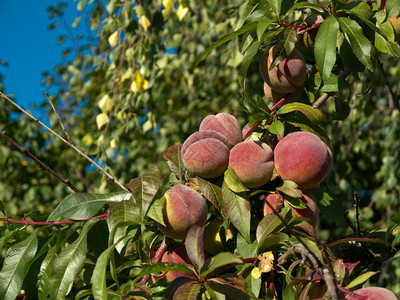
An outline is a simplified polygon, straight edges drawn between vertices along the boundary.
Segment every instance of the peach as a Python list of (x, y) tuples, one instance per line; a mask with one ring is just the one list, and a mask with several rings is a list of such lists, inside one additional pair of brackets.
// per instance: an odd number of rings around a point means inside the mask
[(228, 166), (229, 152), (231, 147), (227, 139), (223, 135), (216, 131), (208, 130), (204, 130), (193, 133), (183, 144), (181, 150), (181, 154), (183, 162), (187, 170), (188, 170), (196, 175), (206, 178), (214, 178), (222, 175)]
[(398, 300), (394, 293), (384, 288), (378, 287), (365, 287), (367, 288), (362, 288), (355, 291), (354, 290), (352, 294), (345, 295), (345, 299), (350, 300), (362, 300), (360, 299), (369, 300)]
[(283, 205), (284, 199), (281, 194), (270, 193), (272, 194), (268, 194), (265, 200), (263, 208), (263, 215), (265, 216), (269, 214), (273, 213), (273, 211), (269, 205), (268, 206), (267, 201), (272, 207), (275, 211), (277, 208), (277, 203), (281, 208)]
[(165, 224), (165, 226), (158, 224), (160, 231), (172, 239), (185, 239), (188, 231), (192, 226), (196, 225), (203, 226), (206, 222), (208, 211), (207, 205), (205, 199), (198, 193), (188, 186), (181, 184), (177, 184), (165, 193), (165, 203), (162, 211)]
[[(161, 258), (161, 262), (172, 263), (177, 263), (187, 265), (191, 265), (191, 263), (186, 251), (186, 249), (184, 245), (180, 243), (173, 241), (169, 244), (167, 251), (163, 253), (162, 257)], [(191, 276), (187, 273), (182, 271), (170, 271), (166, 272), (165, 277), (166, 281), (172, 281), (179, 277), (189, 277)]]
[[(204, 249), (207, 253), (211, 255), (215, 255), (223, 251), (224, 251), (224, 247), (223, 243), (221, 239), (221, 229), (223, 224), (223, 220), (221, 219), (214, 219), (207, 225), (205, 229), (203, 238), (204, 242)], [(225, 240), (228, 240), (233, 237), (233, 235), (232, 231), (228, 228), (225, 233)]]
[(211, 130), (216, 131), (220, 133), (233, 145), (234, 145), (242, 141), (241, 127), (237, 119), (233, 115), (226, 113), (219, 113), (216, 115), (209, 115), (203, 119), (200, 125), (199, 129), (200, 131), (205, 130)]
[(262, 186), (270, 180), (274, 169), (273, 152), (271, 148), (265, 143), (253, 141), (245, 141), (236, 145), (231, 149), (229, 157), (229, 165), (234, 171), (243, 185), (249, 188), (254, 188)]
[(283, 103), (288, 103), (295, 102), (299, 99), (303, 91), (303, 87), (299, 87), (295, 92), (286, 94), (284, 93), (280, 93), (272, 89), (271, 88), (265, 81), (264, 84), (264, 93), (267, 98), (271, 100), (274, 104), (276, 103), (284, 97), (286, 97), (286, 101)]
[(302, 46), (308, 47), (312, 47), (314, 46), (314, 42), (319, 29), (320, 24), (324, 21), (324, 18), (320, 15), (312, 15), (307, 17), (304, 21), (305, 24), (308, 30), (307, 30), (303, 33), (299, 35), (298, 36), (299, 45)]
[(332, 166), (333, 160), (331, 151), (317, 135), (309, 132), (294, 132), (283, 138), (277, 145), (274, 151), (275, 167), (280, 177), (284, 180), (292, 180), (302, 189), (307, 189), (319, 185), (326, 177), (330, 171)]
[(273, 45), (269, 50), (262, 55), (259, 66), (260, 72), (263, 79), (272, 89), (280, 93), (286, 94), (295, 92), (298, 88), (304, 84), (306, 77), (306, 67), (304, 59), (300, 53), (294, 48), (290, 55), (277, 64), (274, 68), (270, 69), (276, 49)]

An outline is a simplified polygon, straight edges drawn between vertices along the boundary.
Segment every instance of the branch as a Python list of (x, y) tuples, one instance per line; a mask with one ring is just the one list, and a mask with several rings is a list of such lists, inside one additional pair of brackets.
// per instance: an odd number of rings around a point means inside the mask
[(46, 92), (45, 91), (45, 95), (52, 108), (56, 115), (59, 123), (61, 126), (65, 134), (68, 141), (72, 144), (72, 140), (71, 140), (69, 135), (65, 127), (64, 126), (62, 121), (59, 115), (52, 102), (51, 98), (50, 98), (48, 93)]
[(22, 153), (31, 158), (42, 168), (54, 176), (70, 188), (76, 193), (80, 193), (80, 190), (73, 185), (69, 180), (64, 178), (39, 159), (36, 156), (20, 145), (10, 137), (6, 134), (6, 131), (0, 131), (0, 135), (10, 142), (12, 145), (19, 149)]
[(21, 220), (13, 219), (7, 216), (0, 218), (0, 221), (6, 221), (10, 223), (24, 224), (25, 226), (32, 225), (50, 226), (59, 225), (72, 224), (80, 222), (83, 222), (95, 219), (104, 219), (108, 218), (109, 214), (108, 213), (104, 213), (104, 214), (81, 220), (60, 221), (43, 221), (45, 222), (37, 221), (28, 221), (24, 219)]
[(105, 175), (106, 175), (109, 180), (114, 183), (122, 189), (127, 192), (129, 192), (130, 191), (126, 188), (120, 183), (102, 167), (92, 159), (85, 154), (75, 146), (66, 140), (42, 122), (33, 116), (27, 111), (23, 109), (23, 108), (1, 92), (0, 93), (0, 97), (8, 101), (26, 115), (33, 120), (39, 124), (71, 148), (75, 151), (81, 156), (83, 157), (94, 165)]
[[(329, 94), (327, 93), (323, 93), (313, 104), (312, 106), (315, 108), (319, 108), (329, 97)], [(344, 78), (348, 76), (350, 72), (348, 70), (344, 70), (339, 74), (339, 78), (340, 77)]]

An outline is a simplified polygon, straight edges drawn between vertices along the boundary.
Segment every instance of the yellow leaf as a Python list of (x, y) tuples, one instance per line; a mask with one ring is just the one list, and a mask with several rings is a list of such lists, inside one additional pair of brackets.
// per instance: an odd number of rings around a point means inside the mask
[(98, 102), (98, 106), (101, 110), (102, 112), (107, 113), (110, 111), (113, 103), (111, 98), (110, 98), (108, 94), (105, 94)]
[(163, 0), (162, 3), (165, 9), (169, 11), (172, 11), (173, 9), (173, 0)]
[(107, 114), (103, 113), (102, 113), (96, 116), (96, 122), (98, 130), (99, 130), (105, 125), (109, 122), (109, 119)]
[(130, 90), (134, 93), (135, 93), (142, 90), (144, 91), (148, 89), (149, 87), (149, 82), (145, 79), (143, 79), (138, 71), (134, 74), (130, 88)]
[(273, 267), (274, 256), (272, 252), (271, 251), (269, 252), (265, 252), (259, 255), (258, 258), (260, 261), (259, 265), (261, 273), (266, 273), (271, 271)]
[(118, 41), (118, 32), (117, 31), (113, 32), (109, 37), (108, 40), (109, 44), (111, 47), (115, 47)]
[(173, 103), (173, 99), (168, 99), (167, 102), (168, 105), (172, 105)]
[(94, 140), (92, 136), (91, 137), (90, 133), (88, 133), (83, 137), (82, 142), (83, 142), (85, 146), (89, 146), (93, 144)]
[(146, 32), (148, 28), (151, 24), (150, 20), (144, 15), (142, 15), (139, 19), (139, 24), (143, 27)]
[(188, 12), (189, 11), (189, 7), (188, 6), (184, 4), (180, 4), (176, 13), (178, 17), (179, 21), (182, 21), (185, 16)]
[(24, 161), (21, 161), (21, 165), (24, 166), (28, 166), (29, 164), (30, 163), (26, 160), (22, 160)]
[(149, 83), (145, 78), (142, 83), (142, 88), (143, 90), (147, 90), (149, 87)]
[(112, 149), (116, 148), (117, 144), (116, 140), (114, 139), (113, 138), (110, 142), (110, 146)]
[(251, 272), (252, 277), (256, 279), (259, 279), (261, 277), (261, 273), (259, 268), (258, 267), (254, 267)]

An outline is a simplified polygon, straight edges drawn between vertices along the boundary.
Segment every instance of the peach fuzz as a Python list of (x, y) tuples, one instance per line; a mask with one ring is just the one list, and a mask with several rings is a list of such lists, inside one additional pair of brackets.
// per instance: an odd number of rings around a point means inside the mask
[(218, 132), (210, 130), (204, 130), (202, 131), (198, 131), (191, 135), (183, 144), (181, 150), (181, 154), (183, 162), (187, 170), (188, 170), (196, 175), (206, 178), (214, 178), (222, 175), (228, 166), (229, 154), (231, 146), (226, 138)]
[(203, 226), (206, 222), (208, 211), (207, 205), (205, 199), (198, 193), (188, 186), (181, 184), (177, 184), (165, 193), (165, 203), (162, 210), (165, 226), (158, 224), (160, 231), (172, 239), (185, 239), (190, 228), (195, 225)]
[(260, 73), (263, 79), (271, 88), (277, 92), (286, 94), (295, 92), (298, 88), (304, 84), (306, 77), (306, 67), (304, 59), (300, 53), (295, 49), (291, 52), (289, 56), (285, 58), (280, 62), (274, 68), (270, 69), (273, 61), (273, 56), (276, 50), (275, 46), (272, 46), (268, 51), (263, 54), (260, 60), (259, 67)]
[(367, 288), (362, 288), (355, 291), (354, 290), (352, 294), (345, 295), (345, 299), (350, 300), (362, 300), (360, 299), (367, 300), (398, 300), (394, 293), (384, 288), (378, 287), (365, 287)]
[(200, 125), (199, 129), (200, 131), (207, 130), (211, 130), (216, 131), (220, 133), (233, 145), (237, 144), (242, 141), (241, 127), (237, 119), (233, 115), (226, 113), (219, 113), (216, 115), (209, 115), (203, 119)]
[(262, 186), (270, 180), (274, 169), (273, 152), (271, 148), (265, 143), (250, 141), (245, 141), (236, 145), (231, 149), (229, 157), (229, 165), (235, 172), (242, 184), (248, 188), (256, 188)]
[[(187, 265), (191, 265), (191, 263), (186, 251), (186, 249), (184, 245), (180, 243), (173, 241), (172, 241), (168, 247), (167, 251), (163, 253), (162, 257), (161, 258), (161, 262), (172, 263), (177, 263)], [(187, 273), (182, 271), (168, 271), (165, 275), (164, 279), (168, 282), (175, 280), (176, 278), (183, 277), (189, 277), (191, 276)]]
[(317, 135), (307, 132), (294, 132), (283, 138), (277, 145), (274, 151), (275, 167), (280, 177), (284, 180), (292, 180), (302, 189), (307, 189), (319, 185), (326, 177), (330, 171), (332, 166), (333, 160), (331, 151)]

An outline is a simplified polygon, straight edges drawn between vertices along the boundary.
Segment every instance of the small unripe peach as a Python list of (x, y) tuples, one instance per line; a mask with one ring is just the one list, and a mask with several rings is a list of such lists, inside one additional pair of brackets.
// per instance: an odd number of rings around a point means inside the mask
[(394, 293), (384, 288), (378, 287), (365, 287), (367, 288), (362, 288), (355, 291), (354, 290), (352, 294), (345, 295), (345, 299), (350, 300), (358, 300), (362, 299), (369, 300), (398, 300)]
[(276, 50), (275, 46), (272, 46), (269, 50), (262, 55), (259, 66), (261, 75), (264, 81), (275, 91), (285, 94), (295, 92), (298, 88), (304, 84), (306, 77), (306, 67), (304, 59), (300, 53), (294, 48), (290, 55), (277, 64), (274, 68), (270, 69), (273, 61), (273, 56)]
[(234, 146), (231, 150), (229, 157), (229, 165), (235, 172), (237, 176), (244, 186), (250, 188), (254, 188), (262, 186), (270, 180), (274, 169), (273, 152), (271, 148), (265, 143), (250, 141), (244, 141)]
[[(221, 232), (220, 232), (223, 224), (223, 220), (221, 219), (214, 219), (206, 226), (203, 237), (204, 243), (204, 249), (207, 253), (211, 255), (215, 255), (225, 250), (221, 239)], [(232, 231), (228, 228), (226, 232), (225, 233), (225, 240), (228, 240), (233, 237)]]
[(183, 144), (181, 150), (181, 154), (184, 165), (189, 171), (199, 176), (206, 178), (214, 178), (223, 174), (228, 165), (230, 146), (229, 142), (223, 135), (216, 131), (208, 130), (204, 130), (193, 133)]
[(299, 188), (306, 189), (319, 185), (327, 176), (332, 166), (332, 160), (333, 160), (331, 151), (317, 135), (307, 132), (294, 132), (283, 138), (276, 146), (274, 152), (275, 167), (280, 177), (284, 180), (291, 180), (295, 182)]
[(165, 193), (165, 203), (162, 211), (165, 224), (165, 226), (158, 224), (160, 231), (172, 239), (185, 239), (190, 228), (195, 225), (203, 226), (206, 222), (208, 210), (205, 199), (198, 193), (186, 185), (181, 184), (177, 184)]
[(211, 130), (216, 131), (220, 133), (233, 145), (234, 145), (242, 141), (241, 127), (237, 119), (233, 115), (226, 113), (219, 113), (216, 115), (209, 115), (203, 119), (200, 125), (199, 129), (200, 131), (205, 130)]
[[(172, 263), (177, 263), (187, 265), (191, 265), (191, 263), (186, 251), (186, 249), (184, 245), (180, 243), (173, 241), (169, 244), (167, 251), (163, 253), (163, 254), (161, 258), (161, 262)], [(179, 277), (189, 277), (191, 276), (187, 273), (182, 271), (169, 271), (165, 274), (165, 278), (167, 282), (172, 281)]]

